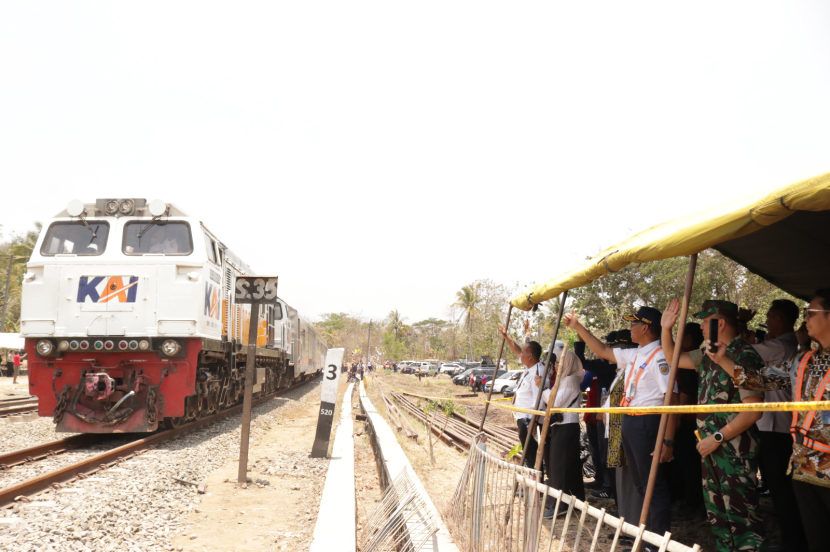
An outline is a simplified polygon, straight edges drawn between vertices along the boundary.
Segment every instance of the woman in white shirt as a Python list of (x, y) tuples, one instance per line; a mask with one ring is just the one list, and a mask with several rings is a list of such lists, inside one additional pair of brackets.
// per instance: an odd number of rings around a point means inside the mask
[[(582, 474), (582, 463), (580, 457), (580, 434), (579, 415), (577, 411), (560, 414), (553, 414), (545, 443), (546, 472), (547, 477), (546, 484), (551, 487), (563, 491), (584, 501), (585, 497)], [(582, 395), (579, 387), (584, 375), (581, 360), (571, 351), (567, 351), (563, 361), (556, 363), (556, 370), (563, 370), (558, 391), (553, 404), (556, 408), (580, 408)], [(558, 514), (552, 509), (556, 501), (550, 501), (543, 517), (550, 518)], [(551, 389), (543, 391), (544, 409), (550, 400)], [(563, 501), (558, 515), (562, 515), (568, 510)], [(537, 385), (541, 384), (541, 378), (537, 378)]]

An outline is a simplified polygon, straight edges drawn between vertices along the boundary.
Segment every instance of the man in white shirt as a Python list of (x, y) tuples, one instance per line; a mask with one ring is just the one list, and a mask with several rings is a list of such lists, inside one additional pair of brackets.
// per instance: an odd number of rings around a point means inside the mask
[[(615, 349), (602, 342), (580, 323), (574, 310), (563, 317), (563, 323), (568, 327), (575, 330), (597, 356), (616, 363), (619, 369), (624, 370), (625, 394), (622, 406), (629, 407), (663, 406), (668, 386), (669, 365), (663, 354), (660, 342), (662, 312), (650, 307), (642, 307), (634, 314), (623, 317), (630, 322), (631, 340), (639, 346), (635, 349)], [(622, 429), (622, 441), (626, 459), (634, 477), (638, 492), (644, 496), (648, 481), (661, 415), (624, 415)], [(661, 535), (671, 529), (671, 508), (669, 491), (665, 472), (661, 467), (657, 473), (646, 529)], [(669, 416), (660, 463), (671, 461), (673, 454), (674, 418)]]
[[(765, 412), (756, 424), (759, 430), (759, 451), (761, 470), (764, 482), (769, 489), (780, 528), (785, 551), (792, 552), (809, 549), (803, 529), (801, 516), (792, 486), (792, 476), (786, 475), (792, 450), (792, 437), (790, 433), (792, 422), (792, 412)], [(762, 358), (768, 371), (797, 355), (799, 341), (795, 331), (795, 324), (799, 317), (799, 307), (787, 298), (773, 301), (766, 315), (767, 334), (764, 342), (752, 345)], [(791, 388), (764, 392), (766, 402), (792, 402)], [(752, 311), (741, 309), (738, 316), (739, 320), (748, 322), (756, 315)]]
[[(539, 387), (536, 383), (535, 378), (544, 376), (545, 366), (540, 360), (542, 349), (541, 345), (535, 341), (527, 340), (521, 348), (507, 333), (504, 327), (499, 323), (499, 329), (508, 346), (518, 357), (525, 369), (519, 378), (514, 395), (514, 407), (531, 410), (535, 409), (539, 395)], [(523, 446), (527, 441), (528, 428), (531, 421), (531, 414), (514, 413), (517, 423), (520, 440)], [(538, 449), (538, 442), (532, 437), (528, 443), (528, 449), (523, 452), (523, 464), (529, 467), (534, 467)], [(525, 330), (528, 331), (528, 325), (525, 323)]]

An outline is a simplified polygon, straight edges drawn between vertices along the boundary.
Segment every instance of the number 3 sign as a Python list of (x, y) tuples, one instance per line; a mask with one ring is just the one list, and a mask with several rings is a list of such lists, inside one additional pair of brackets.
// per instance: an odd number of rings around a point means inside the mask
[(277, 287), (278, 277), (258, 276), (237, 276), (235, 282), (235, 290), (234, 299), (236, 304), (276, 304), (277, 300)]

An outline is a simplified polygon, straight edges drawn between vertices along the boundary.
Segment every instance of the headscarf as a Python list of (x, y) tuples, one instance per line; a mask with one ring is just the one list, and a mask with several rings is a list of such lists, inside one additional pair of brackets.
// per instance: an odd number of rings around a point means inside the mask
[(581, 361), (573, 351), (569, 350), (568, 349), (563, 360), (558, 362), (557, 370), (562, 370), (562, 377), (576, 376), (580, 378), (580, 381), (584, 376), (584, 371)]

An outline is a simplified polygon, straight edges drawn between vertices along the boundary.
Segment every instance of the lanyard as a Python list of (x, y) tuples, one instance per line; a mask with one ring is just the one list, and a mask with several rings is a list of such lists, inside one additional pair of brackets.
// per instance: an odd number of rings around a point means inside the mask
[[(624, 407), (628, 407), (632, 401), (640, 379), (646, 367), (661, 350), (662, 352), (662, 347), (657, 347), (645, 362), (640, 367), (638, 371), (636, 367), (637, 357), (636, 355), (634, 361), (632, 364), (632, 368), (627, 377), (624, 389), (625, 396), (621, 405)], [(632, 375), (636, 369), (638, 373), (634, 383), (634, 392), (629, 395), (629, 385)]]

